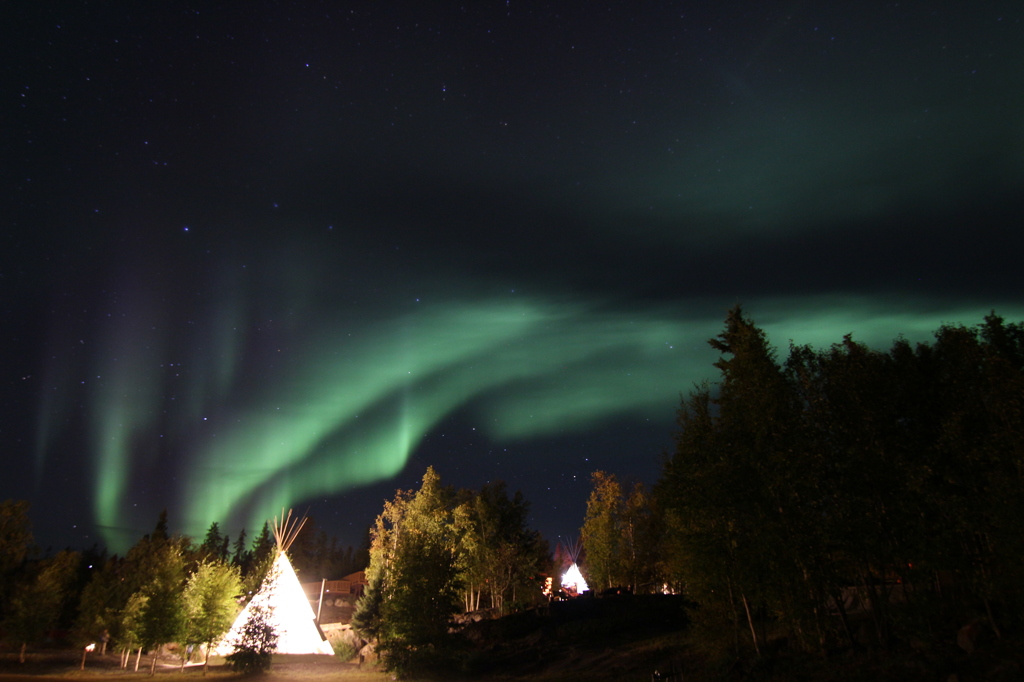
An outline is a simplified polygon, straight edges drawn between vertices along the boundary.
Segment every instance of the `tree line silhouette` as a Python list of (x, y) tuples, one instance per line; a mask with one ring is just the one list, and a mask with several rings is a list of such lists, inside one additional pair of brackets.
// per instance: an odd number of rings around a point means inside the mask
[[(709, 342), (719, 353), (717, 381), (699, 384), (681, 401), (674, 449), (664, 456), (661, 476), (654, 486), (622, 484), (612, 473), (596, 472), (581, 531), (584, 573), (594, 591), (681, 592), (698, 605), (710, 638), (726, 633), (736, 650), (763, 656), (769, 639), (783, 639), (802, 651), (826, 653), (842, 647), (888, 649), (910, 641), (938, 643), (968, 623), (997, 637), (1019, 629), (1024, 597), (1024, 329), (991, 313), (979, 326), (944, 325), (930, 343), (913, 344), (899, 337), (887, 351), (872, 350), (849, 335), (827, 349), (791, 345), (784, 360), (739, 306), (728, 312), (723, 331)], [(398, 491), (371, 526), (367, 549), (344, 548), (310, 523), (289, 551), (298, 572), (318, 578), (367, 568), (368, 589), (358, 603), (353, 625), (377, 646), (387, 666), (402, 673), (438, 663), (452, 654), (451, 620), (458, 612), (488, 609), (495, 617), (538, 603), (545, 574), (557, 581), (565, 556), (551, 557), (547, 543), (527, 525), (529, 502), (497, 482), (472, 492), (443, 486), (437, 473), (429, 467), (418, 491)], [(121, 648), (150, 647), (170, 640), (204, 642), (202, 632), (186, 633), (174, 598), (204, 566), (220, 566), (238, 577), (241, 592), (255, 592), (273, 558), (274, 539), (266, 525), (250, 545), (243, 531), (233, 544), (214, 522), (201, 543), (168, 534), (166, 516), (123, 557), (67, 551), (45, 559), (33, 559), (27, 504), (8, 500), (0, 508), (0, 615), (7, 638), (26, 646), (56, 627), (70, 628), (78, 639), (108, 637)]]
[[(826, 651), (838, 645), (888, 647), (901, 641), (938, 641), (969, 622), (987, 625), (996, 638), (1019, 624), (1024, 587), (1024, 327), (991, 314), (978, 326), (945, 325), (936, 332), (934, 342), (915, 345), (898, 338), (887, 352), (872, 350), (848, 337), (824, 351), (793, 345), (782, 363), (762, 332), (738, 307), (729, 312), (723, 332), (709, 342), (720, 353), (718, 383), (698, 386), (682, 401), (675, 450), (667, 459), (656, 491), (667, 529), (664, 556), (667, 576), (702, 605), (702, 614), (721, 613), (746, 634), (760, 656), (768, 626), (805, 650)], [(858, 623), (846, 609), (853, 600), (862, 603)]]

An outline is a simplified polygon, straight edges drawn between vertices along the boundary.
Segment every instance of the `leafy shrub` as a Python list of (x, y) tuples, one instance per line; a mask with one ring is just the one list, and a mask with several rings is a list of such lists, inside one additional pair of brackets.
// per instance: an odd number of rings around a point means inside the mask
[(358, 655), (359, 651), (349, 640), (339, 640), (331, 643), (335, 654), (341, 661), (347, 662), (352, 660)]
[(241, 631), (239, 639), (234, 646), (234, 651), (225, 658), (235, 671), (245, 673), (252, 673), (261, 672), (269, 669), (273, 653), (276, 649), (278, 638), (278, 634), (270, 623), (270, 609), (261, 605), (253, 604), (250, 610), (249, 616)]

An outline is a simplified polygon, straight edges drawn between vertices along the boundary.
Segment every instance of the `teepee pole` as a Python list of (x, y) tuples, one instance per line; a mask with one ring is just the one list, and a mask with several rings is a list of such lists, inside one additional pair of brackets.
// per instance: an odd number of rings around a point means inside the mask
[(305, 516), (300, 519), (296, 517), (293, 521), (292, 516), (293, 511), (289, 509), (286, 517), (283, 507), (280, 522), (276, 516), (273, 520), (273, 531), (278, 552), (283, 553), (288, 550), (302, 529), (308, 517)]
[(321, 613), (324, 593), (325, 590), (326, 578), (323, 578), (320, 593), (317, 612), (316, 619), (317, 624), (320, 624)]

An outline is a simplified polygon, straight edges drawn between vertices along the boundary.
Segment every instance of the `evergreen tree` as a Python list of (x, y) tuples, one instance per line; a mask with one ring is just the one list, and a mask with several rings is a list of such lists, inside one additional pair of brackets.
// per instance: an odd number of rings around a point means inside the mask
[(340, 578), (352, 571), (345, 571), (344, 558), (344, 551), (339, 545), (337, 538), (330, 537), (323, 529), (317, 528), (313, 517), (307, 517), (307, 521), (289, 551), (296, 572), (307, 581)]
[(352, 627), (361, 637), (371, 641), (377, 641), (381, 633), (381, 608), (383, 601), (383, 575), (379, 570), (368, 577), (368, 582), (362, 594), (357, 600), (351, 621)]
[(275, 558), (275, 550), (276, 544), (269, 526), (269, 523), (265, 522), (259, 535), (253, 542), (250, 554), (250, 563), (247, 571), (242, 571), (242, 587), (245, 594), (255, 594), (273, 565)]
[(218, 523), (214, 520), (209, 528), (199, 550), (200, 555), (205, 559), (217, 559), (224, 560), (226, 557), (226, 549), (228, 538), (221, 534)]
[(167, 510), (163, 509), (159, 515), (157, 523), (151, 536), (151, 539), (155, 541), (165, 541), (169, 539), (168, 526)]
[(240, 532), (232, 547), (232, 556), (231, 560), (233, 564), (238, 567), (243, 574), (245, 573), (250, 561), (251, 554), (247, 548), (246, 541), (247, 539), (244, 527)]

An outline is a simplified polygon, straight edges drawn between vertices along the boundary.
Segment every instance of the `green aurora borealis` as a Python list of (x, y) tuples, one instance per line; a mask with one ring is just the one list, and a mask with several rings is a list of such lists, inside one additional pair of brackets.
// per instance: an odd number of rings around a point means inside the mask
[[(137, 349), (138, 331), (115, 329), (111, 343), (127, 351), (107, 368), (97, 367), (90, 432), (95, 460), (95, 514), (111, 548), (124, 545), (119, 528), (142, 494), (131, 487), (134, 475), (151, 467), (165, 451), (161, 496), (176, 496), (184, 512), (180, 521), (185, 531), (199, 536), (212, 521), (255, 529), (278, 510), (397, 476), (425, 435), (448, 415), (470, 406), (474, 427), (493, 442), (506, 443), (586, 430), (602, 420), (626, 416), (670, 425), (681, 392), (710, 375), (711, 353), (705, 342), (721, 325), (715, 317), (682, 319), (669, 311), (651, 309), (628, 314), (595, 305), (543, 302), (510, 295), (507, 300), (430, 306), (349, 334), (342, 329), (301, 330), (279, 356), (279, 367), (256, 380), (246, 379), (244, 363), (231, 353), (249, 342), (238, 326), (234, 338), (215, 328), (196, 332), (221, 343), (215, 372), (193, 371), (187, 365), (161, 366), (152, 352)], [(911, 340), (924, 340), (945, 320), (979, 320), (988, 310), (971, 307), (907, 315), (906, 310), (886, 309), (866, 300), (807, 299), (766, 301), (750, 306), (783, 353), (789, 339), (822, 347), (855, 330), (857, 338), (885, 348), (898, 328)], [(158, 333), (150, 335), (149, 349), (162, 347)], [(1024, 309), (1003, 310), (1019, 317)], [(171, 409), (162, 396), (172, 394)]]

